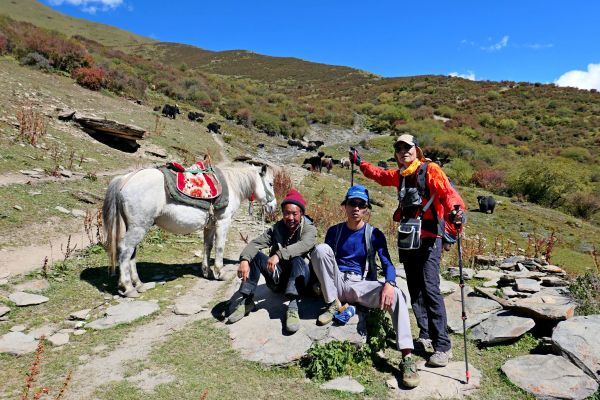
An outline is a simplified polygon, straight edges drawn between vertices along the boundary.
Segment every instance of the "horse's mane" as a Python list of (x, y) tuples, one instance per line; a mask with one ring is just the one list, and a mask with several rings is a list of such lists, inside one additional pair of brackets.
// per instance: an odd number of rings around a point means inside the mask
[(222, 172), (228, 184), (228, 189), (230, 193), (235, 193), (239, 199), (247, 198), (251, 195), (254, 189), (254, 183), (255, 177), (260, 167), (255, 166), (242, 163), (234, 163), (232, 164), (220, 165), (218, 166)]

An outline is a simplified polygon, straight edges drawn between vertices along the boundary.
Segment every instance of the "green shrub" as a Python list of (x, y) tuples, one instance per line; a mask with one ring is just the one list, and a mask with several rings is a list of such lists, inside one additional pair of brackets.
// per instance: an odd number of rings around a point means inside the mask
[(348, 373), (355, 366), (366, 358), (363, 352), (357, 348), (357, 346), (347, 341), (342, 342), (336, 341), (332, 341), (322, 345), (316, 344), (311, 347), (302, 361), (301, 364), (304, 368), (308, 377), (315, 380), (320, 381), (328, 380)]
[(515, 120), (507, 118), (502, 118), (504, 119), (500, 119), (500, 120), (497, 124), (498, 129), (499, 129), (505, 132), (513, 132), (517, 130), (518, 124)]
[(473, 172), (474, 172), (472, 166), (466, 161), (462, 159), (458, 158), (453, 160), (448, 164), (444, 168), (447, 175), (456, 183), (460, 185), (467, 185), (472, 182)]
[(483, 127), (494, 127), (495, 125), (495, 121), (493, 116), (489, 113), (483, 113), (479, 115), (479, 124)]
[(501, 96), (501, 95), (498, 91), (494, 90), (491, 90), (486, 93), (486, 95), (488, 100), (496, 100), (500, 98)]
[(573, 146), (574, 147), (567, 147), (561, 150), (560, 155), (567, 158), (580, 162), (584, 162), (588, 161), (591, 157), (590, 151), (586, 148)]
[(437, 108), (437, 109), (435, 113), (442, 116), (446, 118), (453, 118), (456, 112), (454, 109), (446, 105), (442, 105)]
[(567, 208), (571, 214), (577, 217), (584, 219), (590, 219), (596, 212), (600, 211), (600, 197), (599, 197), (593, 193), (585, 192), (577, 192), (569, 196), (567, 203)]
[(575, 299), (577, 303), (576, 312), (579, 315), (587, 315), (600, 314), (600, 274), (596, 271), (588, 271), (583, 275), (578, 277), (570, 284), (569, 289), (572, 295)]

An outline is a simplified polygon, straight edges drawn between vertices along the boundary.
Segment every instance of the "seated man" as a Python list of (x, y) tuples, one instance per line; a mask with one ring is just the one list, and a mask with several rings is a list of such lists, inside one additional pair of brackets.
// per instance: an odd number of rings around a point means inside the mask
[[(420, 381), (415, 362), (411, 356), (413, 345), (408, 311), (404, 296), (396, 286), (395, 268), (390, 259), (384, 234), (378, 229), (372, 227), (364, 221), (364, 217), (371, 206), (367, 189), (359, 184), (349, 189), (342, 204), (345, 208), (347, 221), (328, 228), (324, 244), (319, 244), (311, 254), (311, 262), (315, 273), (320, 282), (324, 299), (327, 304), (327, 310), (318, 317), (318, 323), (323, 326), (331, 321), (341, 302), (355, 303), (370, 308), (378, 308), (390, 312), (396, 334), (397, 348), (402, 352), (403, 358), (401, 365), (403, 375), (402, 384), (410, 388), (417, 387)], [(382, 264), (385, 275), (385, 283), (378, 282), (375, 260), (375, 253), (377, 253)], [(367, 232), (371, 234), (371, 239), (367, 238)]]
[[(286, 328), (288, 332), (295, 333), (299, 328), (299, 320), (298, 307), (299, 294), (308, 284), (310, 277), (310, 270), (305, 258), (309, 252), (313, 249), (316, 242), (316, 228), (305, 214), (306, 201), (298, 191), (292, 189), (281, 203), (283, 217), (264, 233), (250, 242), (243, 250), (240, 256), (240, 264), (238, 270), (238, 276), (242, 281), (239, 291), (235, 293), (229, 302), (230, 314), (226, 323), (235, 323), (252, 311), (255, 305), (253, 299), (255, 290), (261, 274), (265, 277), (266, 283), (271, 290), (284, 293), (290, 300), (286, 316)], [(265, 248), (270, 248), (268, 256), (259, 251)]]

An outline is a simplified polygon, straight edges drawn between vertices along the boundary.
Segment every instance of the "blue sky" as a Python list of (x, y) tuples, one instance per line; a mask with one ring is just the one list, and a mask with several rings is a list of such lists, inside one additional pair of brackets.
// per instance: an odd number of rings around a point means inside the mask
[(388, 1), (322, 0), (318, 1), (268, 0), (171, 1), (145, 0), (41, 0), (62, 13), (111, 25), (162, 41), (186, 43), (210, 50), (242, 49), (273, 56), (290, 56), (317, 62), (355, 67), (388, 77), (430, 74), (455, 75), (477, 80), (505, 80), (556, 83), (561, 85), (600, 89), (600, 1), (517, 0), (475, 1)]

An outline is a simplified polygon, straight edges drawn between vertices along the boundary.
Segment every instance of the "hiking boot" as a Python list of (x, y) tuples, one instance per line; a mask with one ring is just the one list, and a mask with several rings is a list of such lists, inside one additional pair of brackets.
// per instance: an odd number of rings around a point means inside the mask
[(294, 333), (298, 331), (300, 327), (300, 321), (299, 316), (298, 309), (292, 308), (293, 309), (288, 308), (286, 315), (286, 330), (290, 333)]
[(229, 316), (226, 322), (228, 324), (232, 324), (237, 322), (254, 310), (255, 305), (254, 300), (247, 304), (244, 300), (238, 304), (233, 312)]
[(419, 376), (416, 364), (412, 356), (407, 356), (402, 359), (400, 367), (402, 371), (402, 385), (407, 388), (414, 388), (418, 386), (420, 382), (420, 376)]
[(427, 366), (434, 367), (443, 367), (447, 366), (452, 355), (450, 350), (445, 352), (439, 351), (435, 351), (433, 355), (431, 355), (427, 362)]
[(421, 350), (427, 353), (434, 353), (434, 348), (431, 339), (421, 338), (417, 338), (415, 341), (416, 347), (415, 345), (415, 350)]
[(339, 304), (337, 300), (335, 300), (327, 306), (327, 309), (317, 318), (318, 325), (322, 325), (321, 326), (329, 324), (333, 320), (333, 316), (338, 312)]

